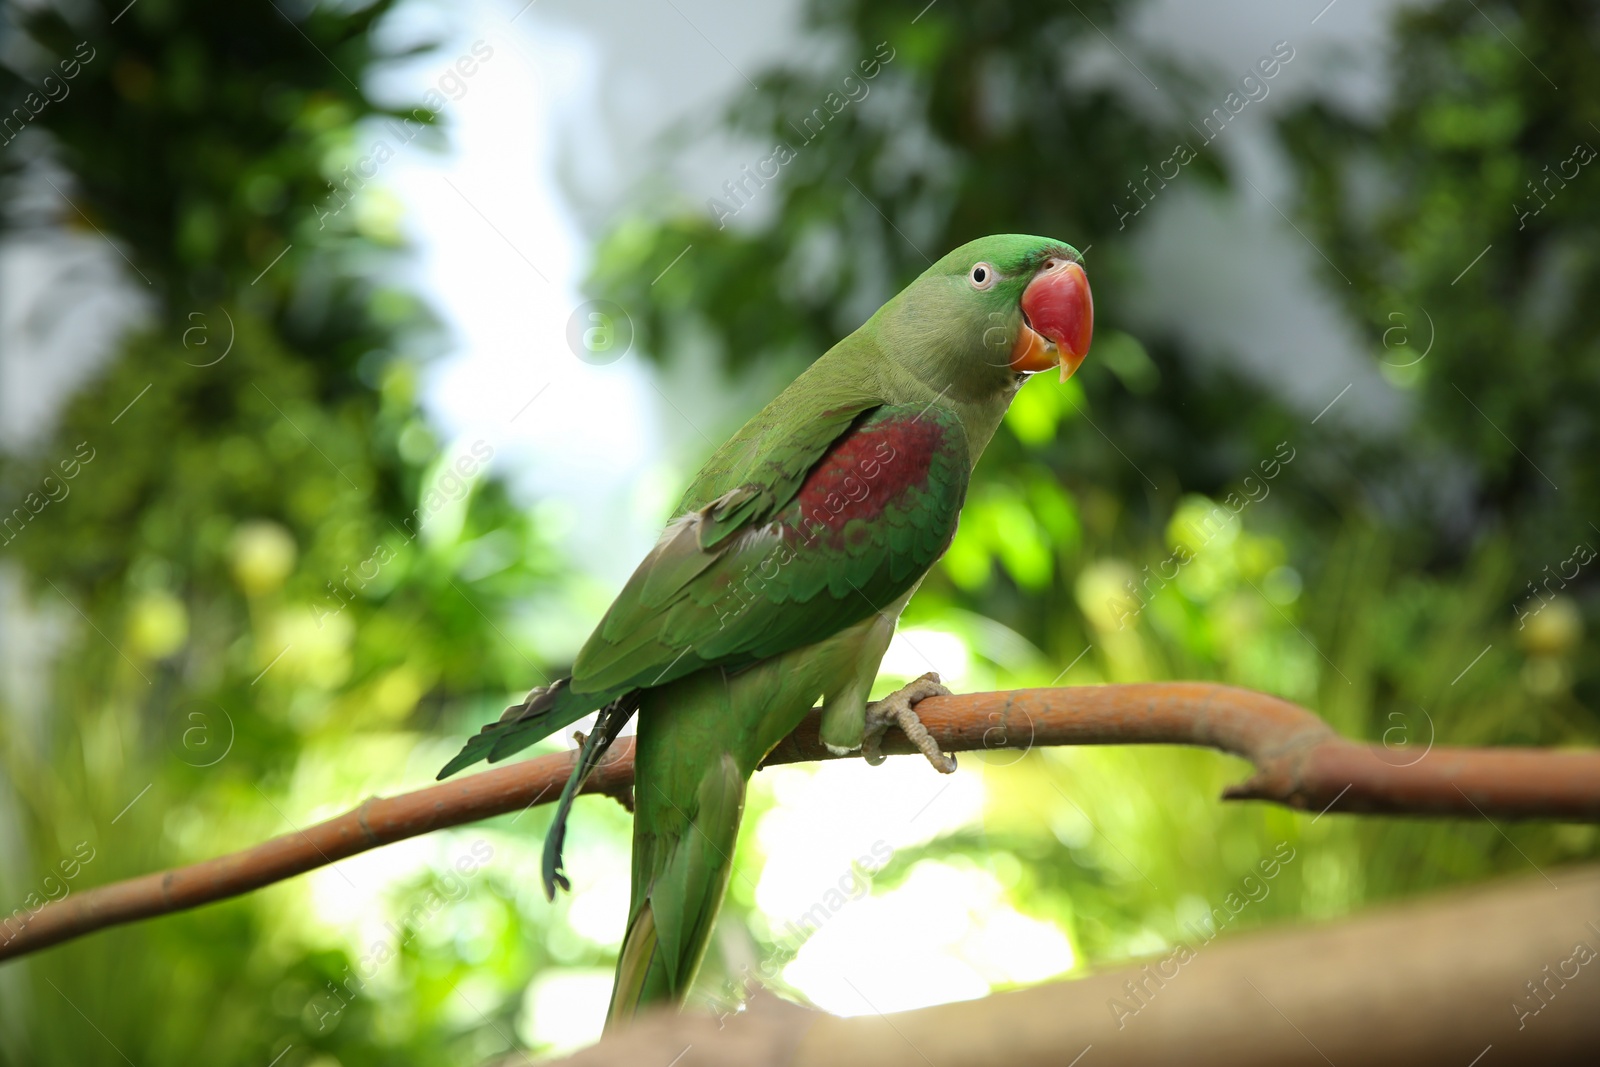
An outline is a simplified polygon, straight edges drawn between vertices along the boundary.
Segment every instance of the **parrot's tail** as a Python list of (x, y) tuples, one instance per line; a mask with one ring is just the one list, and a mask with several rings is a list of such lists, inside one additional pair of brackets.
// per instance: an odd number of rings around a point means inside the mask
[[(724, 754), (701, 765), (691, 792), (675, 801), (660, 787), (651, 759), (636, 760), (633, 907), (620, 956), (606, 1025), (607, 1031), (624, 1024), (640, 1011), (657, 1003), (683, 1003), (706, 950), (729, 879), (747, 781), (732, 755)], [(678, 783), (668, 780), (668, 790)]]
[(554, 900), (556, 886), (570, 891), (570, 883), (562, 871), (562, 851), (568, 818), (573, 802), (587, 779), (639, 706), (639, 694), (634, 690), (601, 709), (592, 732), (584, 739), (577, 760), (560, 796), (553, 820), (545, 840), (542, 867), (543, 884), (547, 899)]
[(484, 726), (437, 775), (441, 780), (481, 760), (496, 762), (537, 742), (559, 729), (610, 703), (619, 695), (615, 692), (579, 693), (572, 691), (570, 678), (563, 678), (552, 684), (533, 689), (522, 703), (508, 707), (499, 720)]

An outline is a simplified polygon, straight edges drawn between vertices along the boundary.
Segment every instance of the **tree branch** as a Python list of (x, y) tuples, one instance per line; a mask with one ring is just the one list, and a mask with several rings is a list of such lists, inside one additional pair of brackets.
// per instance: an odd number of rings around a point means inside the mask
[[(1174, 744), (1215, 748), (1253, 762), (1256, 774), (1226, 792), (1225, 798), (1266, 800), (1303, 810), (1600, 821), (1600, 752), (1429, 747), (1420, 754), (1340, 739), (1318, 716), (1296, 705), (1260, 693), (1211, 683), (1176, 682), (1037, 689), (928, 698), (917, 706), (921, 720), (943, 749), (952, 752), (1059, 745)], [(346, 814), (230, 855), (85, 891), (0, 922), (0, 960), (15, 957), (100, 929), (227, 899), (388, 843), (553, 801), (568, 775), (575, 753), (549, 754), (389, 798), (371, 798)], [(586, 784), (585, 792), (606, 794), (628, 802), (633, 776), (633, 742), (620, 739)], [(765, 765), (836, 759), (817, 738), (819, 718), (814, 712), (768, 756)], [(916, 751), (897, 728), (882, 741), (885, 754), (909, 754)]]
[[(1338, 921), (1216, 937), (1194, 932), (1158, 957), (1067, 980), (916, 1010), (840, 1019), (757, 992), (745, 1011), (718, 1016), (659, 1008), (553, 1067), (626, 1067), (671, 1063), (676, 1067), (923, 1067), (1064, 1067), (1072, 1063), (1148, 1067), (1178, 1063), (1194, 1067), (1324, 1067), (1328, 1064), (1400, 1067), (1416, 1064), (1593, 1064), (1600, 1039), (1600, 967), (1592, 962), (1600, 937), (1600, 867), (1551, 871), (1560, 892), (1539, 875), (1386, 907)], [(505, 1067), (527, 1062), (521, 1054), (498, 1061)]]

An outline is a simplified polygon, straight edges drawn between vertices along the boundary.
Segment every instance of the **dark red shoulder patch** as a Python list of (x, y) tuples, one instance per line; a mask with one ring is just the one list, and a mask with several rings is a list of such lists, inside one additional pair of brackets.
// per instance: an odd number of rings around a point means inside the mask
[(874, 413), (848, 431), (831, 446), (806, 477), (795, 499), (799, 532), (811, 535), (824, 531), (838, 535), (853, 520), (876, 520), (887, 508), (902, 500), (908, 491), (926, 486), (935, 455), (946, 448), (949, 430), (937, 416), (913, 416), (896, 412), (888, 414)]

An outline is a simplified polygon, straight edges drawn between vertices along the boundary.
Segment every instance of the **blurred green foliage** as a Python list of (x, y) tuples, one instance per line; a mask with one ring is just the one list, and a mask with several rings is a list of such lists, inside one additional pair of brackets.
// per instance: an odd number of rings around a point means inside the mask
[[(439, 344), (426, 308), (386, 279), (394, 238), (361, 209), (323, 210), (379, 111), (356, 86), (377, 56), (372, 33), (391, 3), (311, 11), (144, 0), (108, 26), (124, 5), (107, 3), (66, 18), (49, 9), (12, 10), (34, 41), (61, 56), (92, 42), (66, 103), (49, 105), (7, 150), (8, 177), (19, 186), (53, 164), (71, 174), (64, 225), (113, 235), (155, 295), (153, 320), (70, 405), (37, 456), (7, 458), (0, 474), (6, 501), (60, 492), (61, 461), (78, 460), (62, 498), (7, 532), (6, 558), (23, 570), (33, 626), (62, 638), (48, 653), (47, 700), (8, 711), (0, 745), (7, 794), (0, 804), (0, 892), (8, 914), (41, 889), (50, 896), (230, 850), (320, 818), (352, 798), (430, 779), (453, 735), (473, 727), (550, 668), (516, 634), (513, 606), (564, 586), (563, 561), (541, 531), (482, 471), (493, 445), (439, 443), (418, 409), (419, 367)], [(113, 931), (0, 970), (0, 1059), (10, 1062), (266, 1063), (292, 1044), (294, 1065), (327, 1053), (343, 1064), (385, 1063), (396, 1049), (427, 1062), (473, 1062), (508, 1047), (515, 994), (549, 953), (526, 929), (553, 921), (500, 866), (466, 883), (450, 908), (383, 940), (402, 961), (403, 993), (362, 981), (372, 923), (335, 931), (309, 920), (303, 884), (208, 909), (187, 919)], [(375, 876), (334, 875), (399, 915), (435, 888), (427, 878), (396, 893)], [(96, 855), (69, 884), (41, 882), (83, 840)], [(437, 845), (443, 870), (484, 834), (461, 831)], [(462, 1018), (461, 980), (484, 983), (483, 1013)], [(20, 101), (38, 82), (8, 73), (7, 102)], [(13, 202), (12, 228), (38, 225)]]
[[(1241, 375), (1198, 371), (1186, 337), (1142, 340), (1116, 327), (1139, 275), (1113, 209), (1127, 182), (1187, 135), (1110, 87), (1063, 77), (1064, 63), (1128, 17), (1125, 4), (938, 4), (921, 13), (841, 0), (809, 10), (840, 62), (769, 70), (715, 123), (794, 155), (729, 223), (646, 190), (601, 240), (592, 289), (626, 307), (666, 377), (710, 343), (731, 385), (805, 365), (943, 250), (983, 232), (1059, 234), (1089, 249), (1102, 322), (1093, 357), (1074, 381), (1025, 388), (978, 471), (957, 540), (904, 622), (959, 635), (972, 656), (972, 688), (1197, 677), (1260, 688), (1308, 704), (1346, 735), (1385, 741), (1399, 763), (1438, 743), (1555, 745), (1596, 741), (1595, 576), (1586, 569), (1522, 626), (1514, 609), (1595, 530), (1597, 345), (1597, 200), (1576, 184), (1526, 189), (1600, 136), (1593, 13), (1572, 3), (1481, 4), (1512, 39), (1456, 0), (1399, 16), (1390, 103), (1375, 122), (1311, 101), (1284, 117), (1276, 131), (1299, 176), (1296, 216), (1353, 284), (1331, 284), (1389, 382), (1416, 400), (1403, 433), (1377, 439), (1306, 419)], [(88, 842), (72, 891), (236, 848), (429, 778), (463, 734), (562, 663), (544, 663), (518, 612), (572, 591), (553, 535), (480, 472), (482, 454), (439, 443), (418, 410), (419, 367), (441, 347), (425, 307), (387, 280), (397, 242), (372, 212), (317, 212), (380, 110), (359, 89), (390, 5), (218, 8), (180, 0), (147, 0), (86, 5), (69, 19), (35, 7), (10, 12), (52, 57), (92, 42), (68, 106), (47, 107), (3, 158), (13, 188), (47, 162), (70, 174), (62, 224), (112, 234), (155, 294), (153, 320), (79, 396), (36, 456), (0, 458), (0, 501), (21, 500), (76, 456), (70, 507), (51, 504), (4, 546), (50, 656), (44, 696), (0, 708), (0, 904), (60, 892), (64, 861)], [(542, 973), (609, 966), (614, 936), (539, 898), (532, 857), (547, 816), (532, 811), (397, 850), (405, 879), (359, 861), (225, 904), (97, 935), (0, 968), (0, 1062), (183, 1062), (302, 1063), (477, 1062), (530, 1037), (522, 991)], [(1211, 753), (1107, 748), (966, 761), (987, 787), (983, 825), (899, 852), (878, 880), (887, 889), (930, 860), (991, 871), (1020, 910), (1061, 923), (1086, 964), (1164, 951), (1286, 842), (1296, 854), (1237, 925), (1341, 914), (1385, 898), (1594, 856), (1593, 827), (1323, 818), (1215, 801), (1243, 765)], [(754, 894), (764, 856), (753, 830), (773, 800), (758, 782), (705, 990), (718, 999), (746, 961), (790, 949), (761, 919)], [(579, 807), (572, 868), (624, 864), (626, 813), (596, 800)], [(843, 74), (876, 57), (872, 96), (804, 132)], [(1213, 88), (1210, 73), (1139, 55), (1166, 85)], [(1187, 169), (1208, 195), (1229, 196), (1226, 168), (1206, 154)], [(1419, 363), (1395, 339), (1420, 346), (1422, 308), (1438, 334)], [(8, 111), (35, 83), (2, 71)], [(374, 954), (399, 957), (398, 969), (352, 979)], [(484, 846), (497, 858), (464, 874), (456, 862)], [(426, 915), (395, 934), (374, 917)]]

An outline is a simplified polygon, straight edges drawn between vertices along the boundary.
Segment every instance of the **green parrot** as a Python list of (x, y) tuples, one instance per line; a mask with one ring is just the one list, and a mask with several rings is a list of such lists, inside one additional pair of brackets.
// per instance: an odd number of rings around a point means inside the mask
[(569, 886), (560, 861), (566, 820), (579, 788), (631, 716), (638, 713), (631, 904), (607, 1022), (609, 1029), (652, 1003), (682, 1004), (699, 966), (728, 882), (747, 783), (764, 758), (821, 701), (821, 739), (837, 754), (859, 751), (872, 763), (881, 763), (880, 738), (897, 724), (941, 772), (956, 769), (916, 719), (915, 702), (946, 691), (932, 673), (870, 705), (868, 694), (904, 605), (954, 536), (971, 471), (1027, 376), (1059, 365), (1063, 381), (1081, 364), (1092, 336), (1092, 300), (1080, 253), (1063, 242), (1033, 236), (999, 235), (972, 241), (947, 254), (818, 360), (714, 454), (691, 484), (671, 521), (581, 649), (569, 677), (537, 689), (474, 737), (440, 773), (440, 779), (480, 760), (497, 761), (598, 710), (561, 798), (545, 844), (543, 874), (547, 897)]

